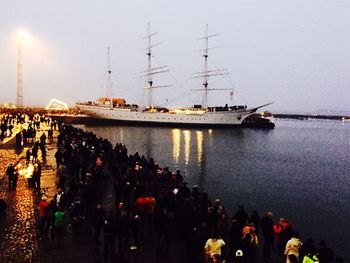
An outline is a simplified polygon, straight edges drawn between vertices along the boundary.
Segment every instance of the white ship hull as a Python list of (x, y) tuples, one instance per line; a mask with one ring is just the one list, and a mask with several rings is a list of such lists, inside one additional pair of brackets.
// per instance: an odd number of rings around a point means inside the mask
[(258, 108), (247, 109), (243, 109), (228, 111), (221, 111), (213, 112), (201, 110), (203, 112), (190, 110), (186, 111), (182, 110), (177, 112), (173, 111), (169, 112), (158, 112), (136, 111), (126, 108), (113, 108), (102, 106), (77, 104), (77, 107), (84, 113), (96, 119), (111, 120), (136, 124), (168, 125), (175, 126), (224, 126), (240, 126), (244, 120), (255, 112)]

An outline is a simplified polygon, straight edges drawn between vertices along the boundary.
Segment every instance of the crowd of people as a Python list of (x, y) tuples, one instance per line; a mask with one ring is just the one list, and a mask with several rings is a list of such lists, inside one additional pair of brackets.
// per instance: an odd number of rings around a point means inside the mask
[[(121, 257), (149, 245), (152, 238), (156, 255), (167, 255), (175, 241), (180, 239), (182, 245), (186, 247), (186, 262), (275, 262), (276, 257), (285, 262), (318, 262), (322, 263), (333, 262), (343, 262), (341, 258), (336, 258), (323, 239), (316, 246), (312, 239), (302, 240), (292, 224), (282, 217), (275, 223), (273, 214), (270, 210), (260, 219), (257, 210), (249, 214), (242, 205), (233, 215), (229, 215), (220, 199), (211, 200), (206, 192), (196, 186), (189, 188), (179, 170), (173, 172), (167, 167), (160, 167), (152, 158), (148, 159), (138, 153), (129, 154), (127, 148), (121, 144), (112, 145), (108, 140), (99, 138), (94, 134), (69, 125), (60, 125), (55, 156), (57, 168), (58, 184), (57, 195), (49, 202), (43, 195), (39, 204), (40, 230), (44, 237), (59, 240), (69, 231), (72, 235), (78, 235), (83, 231), (82, 224), (89, 224), (93, 229), (94, 245), (103, 247), (104, 262), (115, 262), (115, 256)], [(114, 206), (104, 206), (106, 183), (113, 185)], [(37, 162), (32, 150), (27, 161)], [(40, 190), (40, 177), (38, 186)]]
[(14, 128), (17, 123), (18, 119), (13, 117), (11, 114), (1, 114), (0, 117), (0, 141), (2, 141), (7, 137), (8, 137), (12, 136), (14, 129)]
[[(41, 153), (41, 159), (44, 164), (46, 161), (46, 143), (47, 137), (44, 130), (37, 141), (37, 132), (41, 132), (40, 127), (42, 123), (46, 123), (46, 125), (51, 125), (51, 127), (48, 131), (48, 139), (52, 141), (53, 135), (53, 130), (58, 128), (58, 123), (43, 115), (33, 114), (3, 114), (1, 117), (2, 128), (3, 126), (2, 135), (12, 136), (14, 126), (21, 126), (15, 134), (16, 144), (16, 148), (20, 153), (26, 146), (26, 167), (31, 166), (33, 170), (28, 179), (28, 185), (35, 188), (34, 189), (38, 194), (40, 191), (41, 163), (37, 156)], [(16, 163), (10, 163), (6, 170), (6, 174), (8, 177), (8, 186), (9, 190), (16, 190), (18, 178), (22, 167), (22, 163), (18, 162)]]

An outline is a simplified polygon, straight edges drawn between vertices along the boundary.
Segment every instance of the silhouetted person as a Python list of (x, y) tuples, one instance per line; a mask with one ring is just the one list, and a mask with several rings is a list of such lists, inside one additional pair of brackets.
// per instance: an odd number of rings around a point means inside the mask
[(53, 199), (55, 203), (56, 207), (63, 209), (66, 205), (67, 200), (66, 196), (63, 191), (62, 188), (58, 188), (57, 190), (57, 194), (55, 194), (54, 199)]
[(166, 252), (168, 252), (169, 244), (169, 236), (170, 218), (168, 214), (167, 213), (166, 209), (162, 209), (162, 210), (158, 212), (155, 216), (154, 221), (156, 236), (156, 249), (157, 253), (160, 253), (163, 248), (162, 249), (162, 244), (164, 244), (165, 253)]
[(111, 262), (113, 262), (114, 255), (115, 251), (114, 252), (115, 246), (116, 230), (115, 219), (113, 215), (113, 211), (110, 210), (104, 220), (103, 228), (104, 234), (104, 263)]
[(273, 216), (272, 212), (268, 212), (264, 218), (263, 217), (260, 223), (262, 233), (264, 241), (263, 248), (263, 258), (264, 262), (269, 262), (270, 255), (271, 251), (271, 247), (272, 249), (274, 245), (274, 238), (273, 223), (273, 219), (272, 221)]
[(21, 147), (22, 139), (22, 135), (19, 131), (18, 134), (17, 132), (15, 137), (16, 143), (16, 147), (19, 148)]
[(0, 215), (4, 214), (7, 208), (7, 204), (4, 199), (1, 198), (0, 201)]
[(229, 243), (229, 256), (231, 259), (233, 255), (239, 248), (240, 250), (241, 234), (241, 227), (238, 222), (237, 219), (232, 219), (231, 224), (231, 226), (229, 230), (229, 239), (228, 237)]
[(27, 149), (26, 154), (26, 164), (29, 164), (31, 156), (31, 152), (30, 149)]
[(255, 229), (256, 234), (259, 234), (260, 219), (256, 210), (254, 210), (249, 218), (249, 223), (254, 223), (256, 230)]
[(239, 210), (235, 213), (234, 218), (237, 219), (238, 222), (242, 230), (245, 225), (246, 225), (248, 217), (248, 213), (247, 213), (242, 205), (240, 205), (239, 208)]
[(329, 248), (327, 247), (326, 242), (325, 240), (321, 240), (319, 244), (320, 244), (320, 248), (318, 250), (318, 257), (321, 263), (328, 263), (333, 262), (334, 256), (334, 255), (333, 251)]
[(42, 169), (41, 165), (39, 161), (37, 161), (34, 166), (33, 177), (32, 176), (34, 187), (34, 191), (37, 191), (35, 192), (40, 193), (41, 185), (41, 177)]
[(60, 150), (58, 149), (55, 154), (54, 156), (56, 161), (56, 166), (58, 172), (59, 165), (63, 162), (62, 161), (63, 156)]
[(95, 244), (98, 245), (100, 242), (99, 238), (104, 224), (105, 211), (101, 203), (97, 203), (96, 206), (93, 216), (94, 237)]
[(8, 184), (9, 190), (16, 190), (18, 178), (18, 168), (13, 165), (13, 163), (12, 163), (7, 167), (6, 172), (6, 173), (8, 177)]

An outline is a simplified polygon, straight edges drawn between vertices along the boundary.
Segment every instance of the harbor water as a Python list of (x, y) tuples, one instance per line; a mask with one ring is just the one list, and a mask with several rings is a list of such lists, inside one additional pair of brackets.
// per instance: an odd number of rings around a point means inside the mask
[(350, 230), (348, 226), (350, 219), (349, 205), (350, 195), (350, 139), (350, 122), (318, 120), (283, 120), (278, 119), (274, 130), (241, 129), (206, 129), (138, 127), (128, 126), (101, 126), (79, 125), (82, 129), (91, 131), (113, 143), (122, 143), (127, 146), (129, 155), (136, 152), (147, 157), (153, 157), (161, 167), (168, 167), (172, 170), (180, 169), (190, 187), (197, 184), (213, 198), (220, 198), (231, 216), (237, 209), (239, 205), (244, 205), (247, 211), (257, 210), (261, 218), (268, 211), (273, 211), (275, 224), (281, 216), (292, 223), (303, 239), (313, 238), (317, 248), (320, 239), (325, 239), (337, 256), (342, 256), (345, 261), (350, 260), (346, 254), (350, 249)]

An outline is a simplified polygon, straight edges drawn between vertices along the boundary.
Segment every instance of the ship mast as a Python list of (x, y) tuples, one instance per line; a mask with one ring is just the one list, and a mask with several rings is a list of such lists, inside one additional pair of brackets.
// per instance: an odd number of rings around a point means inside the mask
[(203, 55), (204, 59), (203, 84), (202, 84), (204, 88), (203, 102), (203, 106), (206, 108), (208, 105), (208, 77), (209, 79), (208, 72), (208, 43), (209, 37), (212, 37), (216, 35), (214, 35), (208, 36), (208, 24), (206, 24), (205, 37), (204, 36), (205, 42), (204, 53)]
[(148, 69), (147, 67), (148, 73), (148, 81), (147, 79), (149, 89), (148, 90), (148, 107), (149, 105), (152, 109), (153, 108), (152, 93), (153, 87), (153, 83), (152, 74), (150, 74), (152, 69), (152, 54), (151, 37), (156, 34), (158, 33), (155, 33), (151, 34), (150, 27), (150, 23), (148, 23), (148, 50), (147, 54), (148, 62)]
[(194, 78), (202, 78), (203, 80), (202, 84), (203, 88), (201, 89), (196, 89), (198, 90), (202, 90), (203, 92), (203, 100), (202, 104), (204, 108), (208, 108), (208, 91), (217, 90), (233, 90), (231, 89), (226, 89), (208, 88), (209, 84), (208, 83), (209, 77), (214, 76), (224, 75), (228, 75), (228, 72), (224, 69), (208, 70), (208, 64), (209, 50), (215, 48), (217, 47), (215, 47), (209, 48), (209, 38), (211, 38), (216, 36), (219, 34), (215, 34), (209, 35), (208, 32), (208, 24), (206, 24), (205, 35), (205, 36), (199, 39), (204, 40), (204, 47), (203, 51), (204, 63), (204, 68), (202, 72), (198, 72), (194, 74)]
[(110, 56), (110, 47), (107, 47), (107, 74), (108, 72), (107, 78), (106, 93), (106, 97), (109, 98), (110, 98), (111, 107), (113, 107), (113, 103), (112, 99), (113, 95), (113, 85), (111, 73), (112, 73), (111, 69)]
[(147, 77), (147, 86), (144, 88), (148, 90), (148, 105), (151, 109), (152, 108), (154, 107), (153, 102), (153, 98), (152, 93), (154, 88), (166, 87), (170, 85), (157, 86), (154, 86), (153, 79), (153, 75), (161, 73), (168, 72), (167, 66), (155, 67), (154, 69), (152, 66), (152, 48), (159, 45), (161, 43), (153, 44), (152, 46), (152, 37), (158, 33), (159, 32), (151, 33), (150, 24), (148, 21), (148, 35), (144, 38), (146, 38), (148, 42), (147, 51), (148, 64), (145, 76)]

